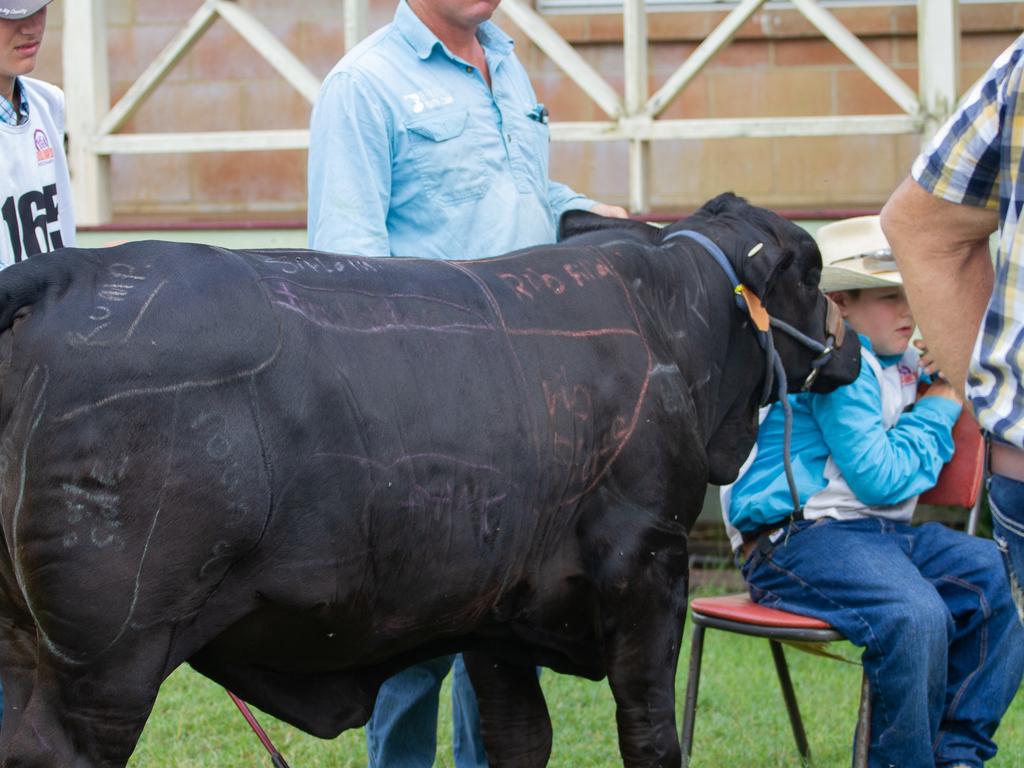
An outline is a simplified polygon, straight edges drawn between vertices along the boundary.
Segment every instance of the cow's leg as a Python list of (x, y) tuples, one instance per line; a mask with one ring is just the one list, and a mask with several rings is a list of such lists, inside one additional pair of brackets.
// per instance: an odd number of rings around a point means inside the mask
[(41, 644), (31, 695), (18, 723), (0, 753), (0, 764), (6, 768), (51, 768), (56, 765), (71, 768), (120, 768), (126, 765), (154, 704), (166, 661), (166, 646), (158, 636), (133, 648), (114, 648), (95, 662), (76, 664), (54, 649)]
[(0, 676), (2, 676), (4, 704), (3, 715), (3, 725), (0, 731), (0, 755), (4, 754), (5, 749), (18, 724), (31, 696), (37, 663), (37, 636), (34, 629), (28, 630), (18, 626), (12, 621), (0, 630)]
[(615, 699), (620, 751), (626, 768), (678, 768), (682, 761), (675, 719), (675, 699), (674, 684), (686, 607), (686, 579), (662, 574), (663, 579), (645, 580), (645, 585), (633, 590), (615, 609), (615, 630), (607, 641), (605, 653), (609, 683)]
[(512, 664), (484, 653), (467, 652), (462, 655), (479, 704), (482, 735), (489, 765), (501, 768), (539, 768), (546, 765), (550, 756), (552, 740), (551, 724), (535, 666)]

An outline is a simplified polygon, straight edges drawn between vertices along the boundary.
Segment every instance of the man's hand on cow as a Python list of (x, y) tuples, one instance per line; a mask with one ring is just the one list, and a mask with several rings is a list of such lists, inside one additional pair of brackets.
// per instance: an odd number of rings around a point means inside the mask
[(607, 217), (618, 218), (624, 219), (629, 217), (627, 210), (620, 206), (607, 204), (598, 202), (590, 210), (590, 212), (596, 214)]

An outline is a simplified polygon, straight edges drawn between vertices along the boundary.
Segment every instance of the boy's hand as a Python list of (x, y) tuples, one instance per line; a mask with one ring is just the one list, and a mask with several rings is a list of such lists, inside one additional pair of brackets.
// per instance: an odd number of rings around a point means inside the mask
[(917, 338), (913, 343), (916, 348), (921, 352), (920, 364), (924, 372), (932, 376), (941, 374), (937, 366), (937, 364), (931, 356), (926, 345), (923, 340)]
[(925, 391), (921, 397), (936, 396), (945, 398), (963, 405), (963, 400), (960, 394), (945, 379), (937, 378)]

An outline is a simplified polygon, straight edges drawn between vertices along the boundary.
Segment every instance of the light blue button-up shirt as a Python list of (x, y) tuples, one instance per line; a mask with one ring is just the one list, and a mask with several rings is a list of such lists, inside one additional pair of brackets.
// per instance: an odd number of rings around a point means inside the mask
[(590, 209), (595, 202), (548, 178), (549, 132), (527, 74), (513, 51), (513, 41), (491, 22), (484, 22), (476, 32), (487, 59), (492, 85), (489, 89), (480, 71), (451, 53), (402, 0), (391, 23), (367, 38), (342, 59), (325, 79), (313, 111), (310, 140), (308, 233), (310, 248), (367, 256), (409, 256), (456, 259), (490, 257), (527, 246), (555, 242), (558, 217), (567, 209)]

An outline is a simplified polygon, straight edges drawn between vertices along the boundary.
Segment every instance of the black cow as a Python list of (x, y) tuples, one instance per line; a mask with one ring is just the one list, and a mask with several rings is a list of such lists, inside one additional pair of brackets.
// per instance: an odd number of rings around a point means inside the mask
[[(163, 679), (183, 662), (306, 732), (328, 738), (368, 720), (380, 682), (412, 662), (463, 649), (479, 697), (489, 758), (499, 766), (540, 766), (547, 762), (552, 731), (533, 665), (610, 682), (615, 697), (621, 753), (626, 766), (679, 766), (673, 686), (686, 603), (688, 530), (701, 509), (706, 483), (732, 480), (754, 439), (766, 359), (728, 276), (701, 244), (673, 235), (685, 226), (709, 236), (769, 311), (818, 341), (825, 339), (826, 302), (816, 289), (821, 259), (812, 239), (796, 226), (732, 196), (722, 196), (667, 231), (583, 214), (566, 220), (567, 241), (478, 262), (359, 258), (302, 251), (235, 251), (154, 241), (37, 256), (0, 272), (0, 666), (7, 703), (0, 744), (2, 766), (122, 766), (131, 754)], [(860, 353), (852, 334), (814, 384), (823, 391), (855, 378)], [(775, 334), (791, 389), (803, 383), (815, 355), (785, 335)]]

